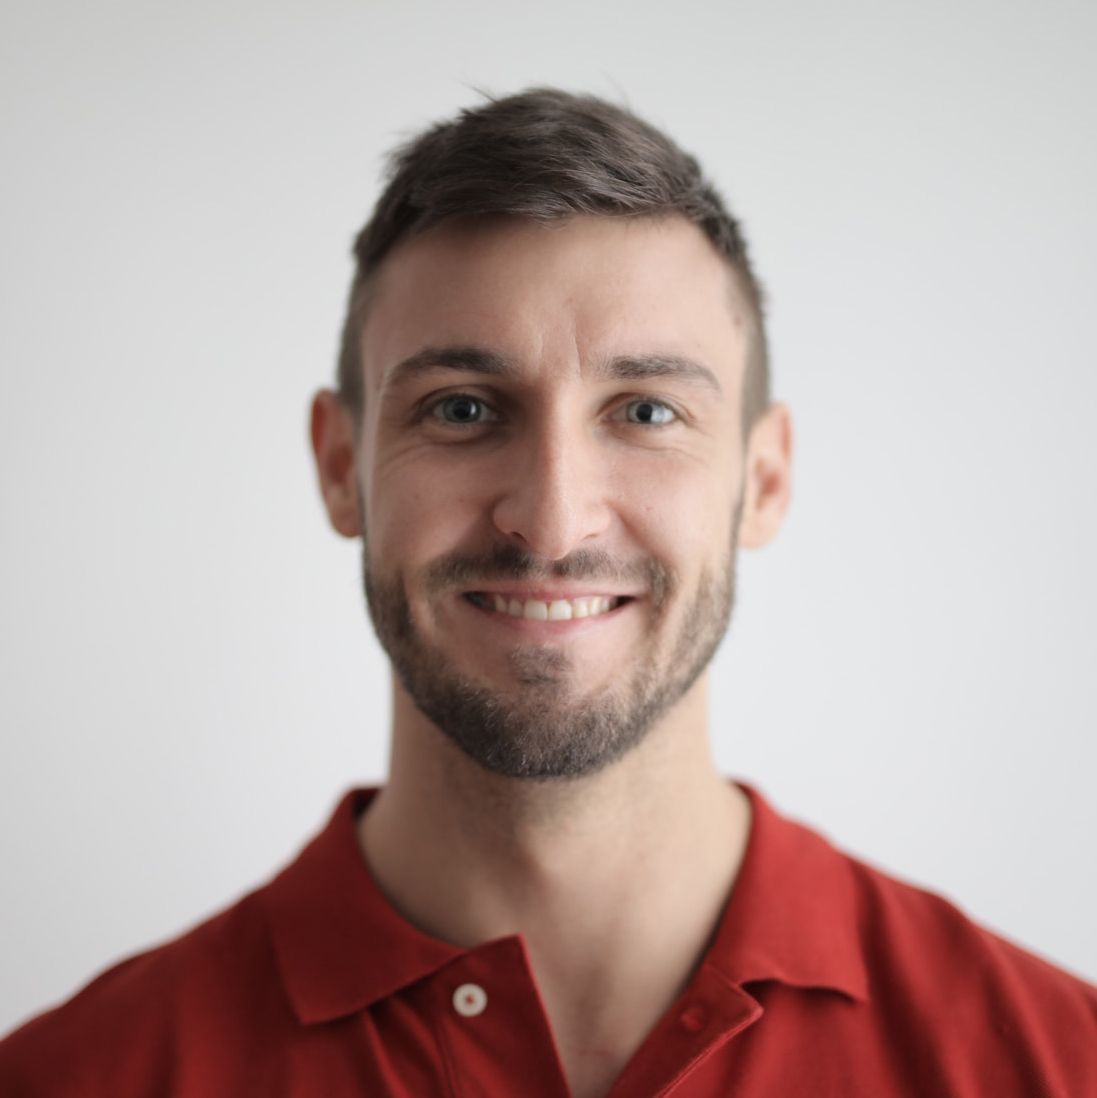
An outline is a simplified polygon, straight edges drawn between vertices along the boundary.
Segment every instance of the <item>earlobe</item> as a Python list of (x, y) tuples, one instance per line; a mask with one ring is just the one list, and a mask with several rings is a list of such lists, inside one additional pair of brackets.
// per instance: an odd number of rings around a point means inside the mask
[(739, 543), (743, 547), (758, 548), (771, 542), (780, 529), (791, 499), (792, 428), (790, 411), (785, 404), (773, 403), (756, 422), (750, 436), (745, 459), (743, 508), (741, 517)]
[(346, 537), (359, 537), (362, 529), (362, 517), (359, 512), (355, 462), (354, 432), (351, 414), (332, 390), (321, 390), (314, 396), (310, 416), (310, 437), (321, 495), (332, 526), (337, 532)]

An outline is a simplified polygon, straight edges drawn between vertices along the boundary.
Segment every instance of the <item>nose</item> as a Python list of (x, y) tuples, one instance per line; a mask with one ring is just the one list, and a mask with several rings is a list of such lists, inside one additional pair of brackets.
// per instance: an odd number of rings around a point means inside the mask
[(503, 487), (492, 506), (492, 521), (497, 530), (509, 541), (546, 560), (557, 561), (606, 531), (611, 517), (604, 460), (600, 463), (595, 440), (587, 433), (558, 421), (531, 427), (531, 434), (515, 439), (501, 456)]

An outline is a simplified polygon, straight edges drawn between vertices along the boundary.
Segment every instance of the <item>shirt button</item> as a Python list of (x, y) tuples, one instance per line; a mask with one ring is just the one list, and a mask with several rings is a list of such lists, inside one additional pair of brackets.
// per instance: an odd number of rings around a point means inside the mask
[(693, 1005), (683, 1010), (679, 1017), (679, 1021), (683, 1028), (690, 1032), (696, 1033), (703, 1029), (707, 1021), (707, 1011), (699, 1005)]
[(487, 1004), (487, 995), (483, 988), (473, 983), (466, 983), (457, 988), (453, 995), (452, 1003), (455, 1009), (461, 1016), (468, 1017), (477, 1016), (483, 1012)]

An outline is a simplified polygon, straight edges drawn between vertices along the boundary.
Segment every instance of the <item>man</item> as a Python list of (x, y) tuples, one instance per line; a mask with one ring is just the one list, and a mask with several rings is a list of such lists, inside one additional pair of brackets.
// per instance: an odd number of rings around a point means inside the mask
[(776, 535), (790, 500), (790, 411), (770, 400), (761, 295), (738, 227), (690, 157), (633, 115), (597, 100), (541, 89), (485, 105), (425, 133), (398, 152), (391, 181), (359, 239), (336, 390), (315, 397), (310, 429), (323, 499), (335, 530), (361, 540), (369, 614), (394, 670), (391, 776), (383, 789), (349, 792), (325, 831), (273, 882), (178, 940), (115, 966), (69, 1002), (13, 1034), (0, 1049), (0, 1090), (5, 1095), (213, 1096), (488, 1095), (1097, 1095), (1097, 991), (973, 925), (943, 900), (885, 877), (775, 814), (755, 791), (720, 777), (709, 756), (705, 671), (732, 617), (737, 548), (762, 546)]

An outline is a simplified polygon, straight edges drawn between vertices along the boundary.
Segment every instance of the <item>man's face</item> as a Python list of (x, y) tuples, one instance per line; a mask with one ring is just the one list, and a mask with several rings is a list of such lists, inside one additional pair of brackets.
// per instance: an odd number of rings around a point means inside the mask
[(700, 231), (682, 218), (634, 220), (586, 217), (544, 225), (511, 219), (446, 224), (399, 246), (383, 265), (362, 338), (366, 399), (356, 463), (364, 532), (364, 574), (371, 617), (401, 683), (418, 708), (480, 764), (515, 778), (573, 777), (593, 772), (625, 753), (689, 690), (710, 660), (731, 619), (738, 517), (744, 468), (739, 416), (748, 324), (727, 267)]

